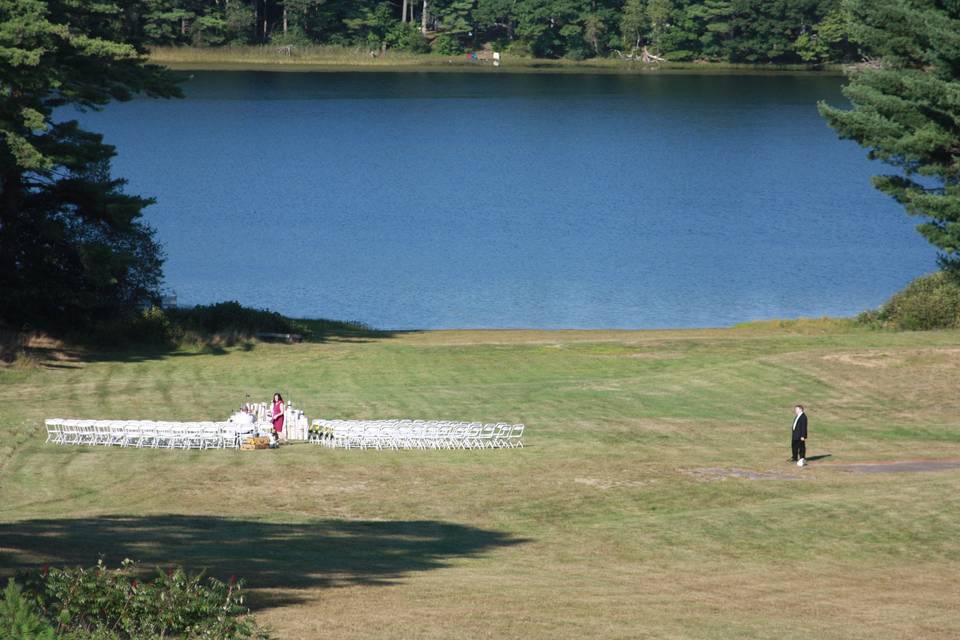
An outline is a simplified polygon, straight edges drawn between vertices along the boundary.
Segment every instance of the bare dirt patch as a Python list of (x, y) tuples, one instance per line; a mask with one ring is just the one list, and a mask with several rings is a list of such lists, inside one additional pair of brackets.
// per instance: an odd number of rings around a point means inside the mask
[(656, 483), (655, 479), (645, 480), (626, 480), (593, 478), (578, 478), (572, 480), (577, 484), (593, 487), (604, 490), (620, 488), (621, 489), (640, 488)]
[(669, 351), (651, 350), (649, 351), (633, 351), (618, 353), (602, 354), (598, 354), (597, 357), (610, 358), (622, 358), (646, 360), (660, 360), (677, 359), (683, 357), (683, 353), (675, 351)]
[(955, 357), (960, 353), (960, 349), (951, 347), (945, 348), (906, 349), (892, 350), (876, 350), (829, 354), (821, 357), (824, 361), (865, 368), (881, 368), (902, 365), (913, 359), (922, 359), (932, 364), (940, 361), (945, 357)]
[(865, 353), (852, 353), (832, 354), (823, 356), (823, 360), (830, 362), (834, 362), (846, 365), (869, 368), (880, 368), (890, 366), (891, 364), (898, 363), (901, 359), (895, 357), (892, 353), (884, 352), (867, 352)]
[(724, 480), (728, 478), (733, 478), (753, 480), (799, 480), (801, 476), (774, 471), (758, 471), (735, 468), (714, 468), (709, 468), (679, 469), (680, 473), (690, 476), (699, 480), (710, 481)]
[(960, 469), (960, 460), (917, 460), (913, 461), (900, 461), (869, 463), (857, 463), (831, 464), (823, 465), (853, 473), (899, 473), (930, 472), (956, 469)]
[(623, 390), (623, 383), (620, 381), (607, 381), (609, 382), (597, 383), (589, 383), (579, 384), (571, 388), (579, 390), (592, 391), (619, 391)]

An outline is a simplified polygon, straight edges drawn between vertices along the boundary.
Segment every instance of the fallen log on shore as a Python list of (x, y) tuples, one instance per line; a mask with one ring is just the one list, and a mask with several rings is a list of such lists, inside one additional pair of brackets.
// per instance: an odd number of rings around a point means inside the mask
[(638, 61), (647, 64), (654, 64), (666, 62), (666, 59), (651, 53), (646, 45), (638, 53), (635, 47), (630, 54), (623, 54), (620, 50), (615, 50), (618, 55), (621, 59), (632, 61)]

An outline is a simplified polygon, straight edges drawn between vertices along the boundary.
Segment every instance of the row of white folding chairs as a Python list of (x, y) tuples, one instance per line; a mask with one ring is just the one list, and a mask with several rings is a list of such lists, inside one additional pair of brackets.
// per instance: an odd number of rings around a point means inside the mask
[(47, 419), (45, 423), (47, 434), (46, 442), (64, 445), (113, 446), (147, 448), (172, 448), (195, 449), (237, 447), (241, 431), (250, 430), (253, 426), (222, 422), (177, 422), (138, 420), (103, 420)]
[(342, 420), (313, 420), (314, 427), (310, 440), (316, 444), (334, 448), (415, 449), (475, 449), (523, 447), (524, 424), (517, 425), (501, 423), (492, 424), (457, 422), (397, 420), (350, 421)]
[[(386, 420), (382, 421), (329, 421), (321, 427), (319, 442), (328, 446), (349, 448), (406, 449), (469, 449), (522, 447), (523, 425), (403, 420)], [(313, 421), (320, 424), (325, 421)]]

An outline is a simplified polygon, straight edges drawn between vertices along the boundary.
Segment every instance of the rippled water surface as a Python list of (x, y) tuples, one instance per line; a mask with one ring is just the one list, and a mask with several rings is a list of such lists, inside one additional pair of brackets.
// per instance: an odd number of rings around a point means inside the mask
[(855, 144), (839, 141), (815, 111), (818, 98), (839, 103), (842, 78), (798, 76), (601, 75), (557, 74), (196, 72), (185, 86), (185, 101), (137, 100), (78, 117), (118, 148), (115, 170), (130, 180), (129, 190), (157, 198), (147, 215), (167, 250), (166, 281), (186, 305), (232, 299), (292, 315), (360, 320), (381, 328), (522, 327), (685, 327), (726, 325), (752, 319), (851, 314), (878, 304), (913, 277), (935, 268), (934, 254), (900, 208), (870, 186), (868, 176), (881, 171)]

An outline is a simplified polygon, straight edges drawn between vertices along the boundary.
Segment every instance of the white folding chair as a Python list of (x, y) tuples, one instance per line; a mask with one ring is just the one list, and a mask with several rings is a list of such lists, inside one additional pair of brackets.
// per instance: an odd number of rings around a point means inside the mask
[(104, 420), (96, 420), (93, 425), (94, 437), (93, 444), (100, 445), (110, 445), (110, 421)]
[(432, 424), (426, 425), (417, 433), (416, 440), (417, 448), (424, 449), (437, 449), (437, 439), (439, 431), (439, 425), (434, 423)]
[(61, 424), (61, 443), (64, 444), (71, 445), (78, 444), (79, 440), (79, 433), (77, 427), (77, 421), (72, 419), (64, 419)]
[(456, 423), (448, 422), (444, 422), (438, 430), (437, 445), (439, 449), (450, 449), (455, 448), (453, 444), (457, 427)]
[(447, 442), (447, 448), (452, 449), (457, 449), (464, 448), (463, 442), (467, 427), (467, 423), (455, 422), (450, 423), (450, 430)]
[(517, 425), (513, 425), (508, 441), (509, 446), (513, 448), (519, 447), (521, 448), (524, 446), (522, 441), (524, 430), (524, 424), (519, 424)]
[(204, 437), (204, 429), (200, 423), (192, 422), (182, 424), (182, 428), (184, 436), (184, 448), (193, 449), (203, 449), (205, 440)]
[(499, 423), (495, 426), (496, 430), (492, 439), (491, 444), (492, 448), (503, 448), (509, 446), (507, 442), (513, 426), (509, 424)]
[(93, 420), (80, 420), (77, 425), (78, 437), (78, 444), (89, 446), (96, 444), (96, 434)]
[(493, 424), (485, 424), (481, 426), (477, 441), (480, 448), (494, 448), (494, 439), (497, 429), (497, 425)]
[(141, 448), (149, 447), (154, 448), (158, 447), (160, 443), (167, 431), (165, 426), (161, 423), (150, 421), (142, 421), (139, 425), (137, 436), (136, 447)]
[(47, 436), (45, 444), (52, 442), (55, 444), (62, 444), (63, 433), (61, 423), (61, 419), (45, 419), (45, 425)]
[(219, 448), (220, 444), (219, 435), (219, 430), (216, 424), (212, 422), (202, 422), (197, 425), (200, 449)]
[(357, 425), (346, 425), (344, 429), (345, 444), (347, 448), (361, 448), (363, 441), (363, 436), (365, 428), (361, 423)]
[(127, 421), (109, 421), (107, 429), (107, 445), (114, 445), (125, 446), (128, 435)]
[(381, 434), (383, 427), (377, 424), (369, 424), (364, 429), (361, 438), (361, 448), (373, 448), (380, 450), (382, 446)]
[(479, 438), (483, 424), (477, 423), (469, 423), (465, 430), (463, 440), (465, 447), (471, 449), (480, 447)]

